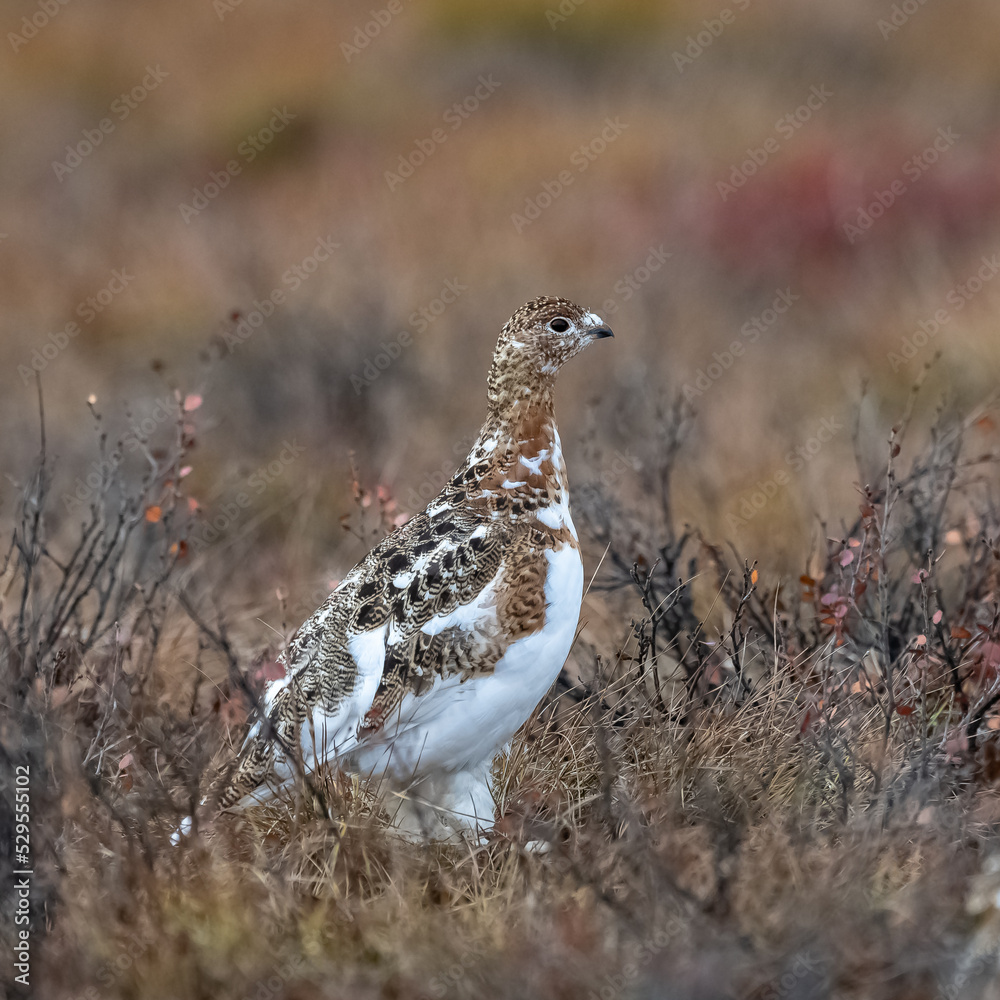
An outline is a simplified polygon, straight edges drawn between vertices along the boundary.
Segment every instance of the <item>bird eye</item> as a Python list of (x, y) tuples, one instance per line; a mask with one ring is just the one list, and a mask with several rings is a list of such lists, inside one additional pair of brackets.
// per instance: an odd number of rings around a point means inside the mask
[(558, 316), (549, 323), (549, 327), (553, 332), (560, 333), (566, 332), (569, 328), (569, 324), (567, 320)]

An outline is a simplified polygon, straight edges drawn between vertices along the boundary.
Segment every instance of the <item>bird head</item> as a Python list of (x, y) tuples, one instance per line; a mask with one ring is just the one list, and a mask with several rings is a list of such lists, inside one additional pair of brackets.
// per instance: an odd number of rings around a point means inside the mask
[(490, 401), (496, 403), (512, 403), (550, 386), (559, 368), (595, 340), (613, 336), (612, 331), (599, 316), (564, 298), (544, 296), (532, 300), (517, 310), (504, 326), (497, 344), (489, 379)]

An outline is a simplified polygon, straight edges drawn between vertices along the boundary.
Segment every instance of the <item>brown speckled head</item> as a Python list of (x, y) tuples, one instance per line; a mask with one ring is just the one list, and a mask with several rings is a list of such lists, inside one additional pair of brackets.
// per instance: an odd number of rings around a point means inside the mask
[(560, 366), (596, 339), (613, 336), (612, 332), (600, 317), (563, 298), (544, 296), (530, 301), (516, 311), (504, 327), (498, 341), (488, 380), (489, 401), (492, 407), (506, 407), (524, 399), (547, 393)]

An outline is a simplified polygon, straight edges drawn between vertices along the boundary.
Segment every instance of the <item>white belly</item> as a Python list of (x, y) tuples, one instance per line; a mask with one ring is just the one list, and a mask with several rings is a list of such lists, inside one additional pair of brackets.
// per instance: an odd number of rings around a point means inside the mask
[(490, 674), (463, 681), (457, 677), (437, 681), (431, 690), (419, 696), (405, 696), (395, 725), (389, 724), (380, 738), (357, 748), (352, 757), (358, 773), (376, 777), (386, 775), (399, 783), (439, 772), (460, 772), (492, 758), (526, 720), (558, 676), (570, 650), (579, 619), (583, 586), (583, 566), (579, 551), (567, 545), (546, 555), (549, 563), (545, 586), (547, 608), (543, 629), (511, 644)]

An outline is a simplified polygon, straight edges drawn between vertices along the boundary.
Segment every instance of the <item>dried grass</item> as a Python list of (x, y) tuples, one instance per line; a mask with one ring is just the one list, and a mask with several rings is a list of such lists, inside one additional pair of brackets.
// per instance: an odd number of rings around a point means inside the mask
[[(909, 418), (895, 428), (882, 484), (861, 489), (858, 518), (823, 549), (801, 581), (764, 581), (754, 566), (709, 545), (693, 528), (678, 530), (671, 517), (670, 473), (690, 416), (675, 407), (660, 414), (665, 459), (655, 500), (630, 513), (605, 489), (583, 504), (593, 540), (607, 548), (589, 603), (632, 593), (644, 610), (622, 644), (597, 650), (582, 639), (562, 680), (497, 765), (498, 827), (484, 846), (413, 845), (394, 837), (373, 791), (343, 774), (314, 775), (304, 795), (213, 823), (175, 849), (169, 833), (205, 790), (213, 757), (226, 757), (258, 687), (263, 653), (244, 648), (225, 596), (195, 598), (205, 567), (181, 545), (194, 528), (179, 472), (194, 429), (179, 400), (172, 446), (146, 450), (144, 475), (113, 459), (81, 530), (51, 539), (45, 530), (52, 475), (45, 451), (25, 492), (5, 564), (0, 659), (6, 694), (5, 760), (31, 766), (37, 975), (49, 997), (567, 996), (916, 997), (944, 995), (962, 975), (962, 996), (989, 996), (995, 915), (989, 902), (972, 919), (966, 903), (990, 877), (999, 754), (993, 712), (998, 697), (996, 456), (967, 455), (961, 440), (969, 422), (940, 417), (925, 446), (900, 456)], [(709, 601), (694, 593), (708, 579), (716, 582)], [(632, 547), (660, 538), (640, 560)]]

